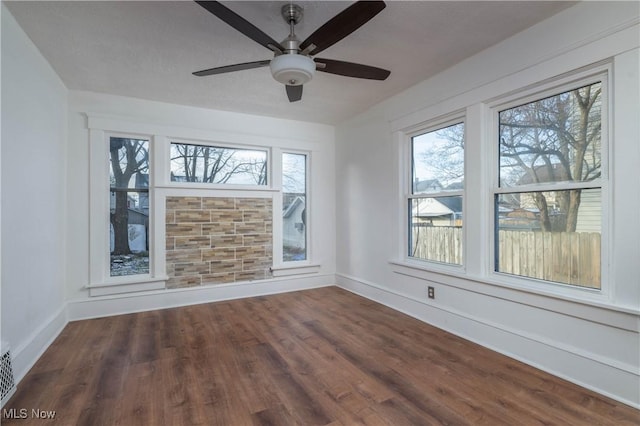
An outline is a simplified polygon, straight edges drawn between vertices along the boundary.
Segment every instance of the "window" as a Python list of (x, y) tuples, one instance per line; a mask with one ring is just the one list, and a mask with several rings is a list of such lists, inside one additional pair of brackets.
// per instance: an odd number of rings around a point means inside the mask
[(283, 233), (282, 237), (283, 257), (283, 262), (300, 261), (307, 260), (307, 194), (306, 185), (307, 177), (307, 156), (303, 154), (282, 153), (282, 195), (283, 199), (282, 212), (282, 225)]
[(149, 217), (150, 212), (149, 193), (149, 144), (148, 140), (117, 137), (109, 137), (109, 184), (110, 236), (109, 246), (110, 250), (110, 276), (120, 276), (144, 274), (149, 274)]
[(451, 124), (413, 136), (411, 140), (411, 189), (407, 200), (408, 210), (408, 256), (413, 258), (456, 265), (462, 265), (462, 246), (464, 171), (464, 122), (456, 122)]
[(602, 228), (603, 124), (606, 113), (604, 98), (605, 78), (566, 87), (562, 92), (555, 90), (550, 96), (522, 101), (498, 111), (498, 184), (495, 194), (495, 271), (504, 273), (576, 286), (601, 289), (601, 238)]
[(171, 143), (171, 182), (209, 183), (216, 184), (267, 185), (267, 150), (254, 150), (182, 143)]

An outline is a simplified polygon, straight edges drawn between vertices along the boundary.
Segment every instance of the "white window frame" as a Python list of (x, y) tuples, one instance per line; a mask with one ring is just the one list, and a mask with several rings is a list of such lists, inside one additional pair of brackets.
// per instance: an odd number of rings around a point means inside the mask
[[(466, 239), (467, 228), (464, 223), (467, 214), (466, 189), (466, 181), (463, 190), (453, 191), (442, 191), (431, 193), (413, 194), (413, 167), (412, 163), (413, 157), (413, 138), (428, 133), (433, 132), (457, 124), (463, 124), (465, 137), (463, 180), (467, 174), (467, 151), (466, 146), (467, 120), (465, 111), (458, 111), (451, 114), (427, 121), (402, 131), (403, 146), (401, 171), (403, 175), (401, 179), (403, 188), (402, 227), (402, 253), (400, 258), (407, 264), (422, 267), (428, 267), (429, 270), (458, 273), (465, 273), (466, 267), (467, 237)], [(461, 264), (445, 263), (427, 259), (421, 259), (409, 255), (411, 238), (410, 221), (411, 210), (410, 206), (412, 199), (442, 197), (447, 196), (462, 196), (463, 223), (462, 232), (462, 259)]]
[[(85, 287), (90, 296), (99, 296), (165, 289), (167, 280), (165, 254), (165, 201), (167, 195), (237, 197), (258, 197), (271, 199), (273, 204), (273, 277), (279, 277), (319, 273), (321, 269), (320, 263), (313, 261), (312, 212), (313, 156), (317, 142), (302, 142), (306, 149), (288, 149), (287, 147), (301, 144), (296, 140), (284, 140), (267, 137), (258, 137), (232, 133), (221, 133), (196, 129), (133, 121), (127, 118), (93, 113), (87, 113), (87, 124), (89, 136), (89, 193), (89, 281)], [(111, 136), (149, 140), (149, 198), (151, 214), (149, 229), (149, 243), (150, 273), (116, 277), (110, 277), (109, 228), (109, 157), (108, 143)], [(170, 182), (170, 142), (267, 151), (267, 185), (218, 184)], [(307, 155), (307, 260), (282, 263), (282, 216), (279, 208), (282, 204), (281, 188), (282, 152)]]
[[(283, 166), (282, 158), (284, 154), (303, 155), (305, 156), (305, 204), (306, 208), (305, 217), (306, 222), (305, 227), (305, 244), (306, 256), (305, 260), (295, 261), (284, 261), (283, 250), (283, 229), (280, 230), (280, 238), (279, 263), (292, 268), (305, 266), (310, 264), (311, 257), (312, 259), (310, 239), (312, 224), (311, 204), (312, 204), (309, 194), (310, 190), (310, 175), (309, 171), (310, 157), (310, 152), (305, 151), (282, 149), (280, 155), (280, 165)], [(282, 181), (280, 181), (280, 193), (281, 197), (278, 211), (280, 219), (283, 223), (281, 207), (283, 202), (282, 197), (284, 193), (284, 188), (282, 188)], [(280, 179), (282, 179), (282, 168), (280, 171)], [(274, 205), (274, 211), (276, 208)]]
[[(537, 294), (565, 300), (610, 306), (614, 296), (614, 285), (611, 266), (614, 232), (612, 220), (613, 188), (611, 162), (614, 141), (611, 133), (614, 120), (613, 79), (613, 64), (608, 60), (575, 70), (571, 70), (544, 80), (529, 79), (530, 83), (496, 96), (465, 102), (464, 98), (450, 101), (451, 109), (444, 115), (440, 107), (417, 112), (411, 116), (392, 122), (395, 143), (398, 148), (398, 219), (396, 254), (389, 262), (396, 273), (467, 289), (470, 280), (479, 284), (478, 292), (490, 294), (504, 294), (517, 299), (523, 294)], [(498, 187), (499, 154), (498, 135), (498, 112), (504, 109), (587, 85), (601, 80), (603, 89), (602, 108), (601, 175), (599, 183), (587, 182), (584, 187), (600, 187), (602, 204), (601, 253), (601, 287), (597, 289), (530, 278), (495, 271), (495, 243), (496, 227), (494, 209), (494, 195), (503, 190)], [(410, 147), (411, 137), (447, 122), (456, 121), (456, 117), (465, 117), (465, 194), (463, 198), (464, 237), (463, 246), (464, 265), (460, 267), (408, 257), (408, 203), (411, 181)], [(522, 192), (526, 188), (520, 187), (513, 192)], [(562, 188), (551, 185), (554, 190)]]
[[(117, 293), (160, 289), (165, 287), (165, 280), (164, 263), (158, 255), (155, 229), (158, 225), (156, 210), (154, 183), (154, 152), (156, 148), (155, 138), (147, 134), (139, 134), (131, 132), (114, 132), (95, 129), (89, 129), (90, 145), (89, 149), (90, 161), (89, 167), (90, 173), (90, 211), (89, 273), (90, 283), (88, 287), (90, 296), (97, 296)], [(114, 277), (110, 275), (110, 257), (109, 242), (110, 238), (109, 199), (109, 142), (112, 137), (116, 137), (147, 140), (149, 145), (149, 205), (151, 213), (149, 217), (149, 273)]]
[[(274, 161), (273, 173), (272, 177), (274, 185), (278, 190), (274, 197), (274, 243), (273, 254), (274, 264), (272, 271), (274, 277), (281, 277), (293, 275), (318, 273), (320, 269), (320, 264), (313, 261), (314, 260), (312, 239), (313, 221), (312, 166), (313, 158), (312, 151), (282, 148), (278, 148), (273, 151), (274, 160), (277, 155), (278, 161)], [(283, 256), (283, 223), (282, 210), (283, 198), (282, 175), (282, 158), (283, 154), (290, 154), (305, 155), (306, 159), (306, 224), (305, 228), (306, 248), (306, 259), (299, 261), (284, 261)]]
[[(610, 227), (610, 217), (611, 196), (609, 188), (610, 128), (612, 110), (611, 97), (611, 65), (604, 65), (570, 74), (545, 83), (536, 84), (505, 97), (499, 98), (488, 104), (491, 120), (491, 128), (488, 141), (491, 145), (491, 161), (489, 161), (491, 174), (488, 201), (491, 211), (487, 228), (491, 230), (487, 250), (489, 254), (488, 278), (497, 284), (534, 291), (544, 291), (564, 297), (601, 300), (608, 298), (610, 293), (609, 276), (609, 246), (612, 233)], [(518, 193), (534, 191), (556, 191), (572, 189), (589, 189), (600, 188), (602, 216), (601, 233), (601, 276), (600, 289), (591, 288), (527, 277), (496, 271), (496, 245), (497, 225), (495, 221), (495, 196), (508, 193)], [(602, 107), (601, 118), (601, 177), (595, 181), (577, 182), (555, 182), (508, 187), (500, 187), (499, 176), (499, 112), (520, 105), (539, 100), (592, 84), (601, 82), (602, 91), (601, 96)]]

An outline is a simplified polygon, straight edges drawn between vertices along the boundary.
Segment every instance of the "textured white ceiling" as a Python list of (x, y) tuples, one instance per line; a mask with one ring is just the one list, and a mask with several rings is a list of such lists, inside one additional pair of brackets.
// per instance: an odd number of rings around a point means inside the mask
[[(207, 77), (195, 77), (190, 73), (201, 69), (272, 58), (271, 52), (239, 33), (192, 1), (22, 2), (4, 2), (18, 22), (69, 88), (120, 95), (179, 104), (331, 124), (336, 124), (496, 43), (541, 21), (575, 3), (556, 1), (467, 1), (390, 1), (382, 12), (354, 33), (321, 53), (318, 57), (361, 63), (391, 70), (391, 76), (384, 82), (364, 80), (319, 73), (304, 88), (303, 100), (289, 104), (282, 85), (273, 80), (267, 67)], [(241, 2), (223, 3), (278, 41), (288, 36), (288, 28), (280, 16), (281, 1)], [(322, 24), (352, 3), (336, 1), (324, 2), (299, 2), (305, 9), (304, 19), (295, 29), (302, 41)]]

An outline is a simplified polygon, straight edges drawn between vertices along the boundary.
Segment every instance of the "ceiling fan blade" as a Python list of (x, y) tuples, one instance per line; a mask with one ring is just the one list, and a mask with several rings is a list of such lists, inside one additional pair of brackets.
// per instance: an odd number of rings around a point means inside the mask
[(286, 91), (288, 98), (290, 102), (294, 102), (298, 101), (302, 98), (303, 86), (301, 85), (294, 86), (290, 85), (286, 85)]
[(192, 74), (200, 77), (231, 72), (244, 70), (262, 67), (270, 65), (270, 60), (264, 60), (262, 61), (257, 61), (245, 63), (231, 65), (212, 68), (195, 72)]
[(283, 52), (285, 50), (280, 44), (255, 26), (219, 2), (215, 1), (195, 1), (201, 6), (214, 15), (238, 31), (270, 50)]
[(385, 80), (390, 75), (390, 71), (383, 69), (371, 66), (337, 60), (315, 58), (314, 61), (318, 64), (317, 71), (357, 78), (376, 80)]
[(336, 43), (355, 31), (371, 19), (386, 7), (384, 1), (358, 1), (350, 6), (328, 21), (301, 43), (300, 50), (303, 51), (312, 45), (316, 46), (308, 52), (311, 56), (317, 54)]

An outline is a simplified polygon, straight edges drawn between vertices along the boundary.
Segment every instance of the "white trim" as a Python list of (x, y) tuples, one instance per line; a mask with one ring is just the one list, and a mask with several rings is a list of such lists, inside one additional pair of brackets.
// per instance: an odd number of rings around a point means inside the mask
[(66, 304), (61, 307), (50, 317), (46, 320), (19, 346), (12, 350), (12, 366), (14, 370), (14, 378), (17, 385), (35, 364), (62, 331), (68, 322)]
[(640, 378), (636, 366), (605, 357), (556, 341), (473, 316), (461, 311), (405, 295), (344, 274), (336, 274), (336, 285), (342, 288), (406, 314), (468, 340), (589, 389), (636, 408), (640, 408), (640, 399), (637, 389), (637, 383)]
[[(639, 310), (596, 300), (560, 295), (555, 292), (547, 291), (542, 286), (526, 287), (515, 285), (510, 281), (491, 280), (484, 277), (450, 273), (448, 270), (436, 270), (402, 260), (391, 260), (392, 272), (421, 280), (426, 280), (476, 293), (535, 307), (614, 327), (636, 332), (640, 331), (640, 324), (637, 318), (640, 314)], [(584, 289), (585, 293), (594, 292)], [(550, 282), (549, 286), (556, 286)]]
[(168, 277), (160, 277), (156, 279), (143, 280), (132, 282), (134, 281), (128, 281), (120, 283), (112, 283), (96, 284), (86, 287), (88, 288), (90, 297), (101, 296), (125, 293), (164, 289)]
[(321, 265), (317, 264), (301, 264), (299, 265), (294, 262), (288, 262), (283, 265), (274, 265), (271, 269), (272, 273), (274, 277), (283, 277), (295, 275), (306, 274), (312, 274), (320, 272)]
[(313, 134), (308, 140), (290, 139), (283, 137), (266, 136), (247, 132), (228, 132), (209, 129), (177, 126), (149, 122), (144, 118), (139, 119), (123, 116), (90, 112), (86, 112), (88, 119), (88, 129), (94, 129), (107, 130), (122, 133), (128, 133), (166, 136), (168, 139), (177, 138), (195, 141), (217, 141), (231, 145), (277, 147), (302, 146), (306, 149), (319, 150), (326, 146), (321, 140), (312, 140)]
[[(313, 257), (312, 243), (311, 236), (313, 227), (312, 224), (313, 219), (312, 206), (313, 202), (311, 194), (311, 169), (312, 151), (289, 149), (282, 149), (280, 151), (279, 174), (280, 172), (279, 181), (280, 194), (279, 206), (282, 207), (283, 203), (284, 190), (282, 186), (283, 163), (282, 158), (284, 154), (301, 155), (305, 156), (305, 222), (305, 253), (306, 259), (301, 261), (293, 261), (285, 262), (283, 258), (284, 244), (284, 223), (282, 215), (282, 211), (278, 209), (277, 221), (274, 212), (274, 225), (278, 221), (278, 239), (274, 238), (274, 266), (273, 270), (277, 271), (289, 268), (304, 267), (312, 261)], [(273, 276), (284, 276), (290, 274), (280, 273), (280, 275)], [(274, 227), (274, 235), (276, 235), (276, 230)], [(276, 211), (274, 199), (274, 211)]]
[(195, 287), (149, 291), (142, 293), (131, 293), (105, 296), (98, 298), (73, 300), (67, 301), (67, 311), (70, 322), (71, 321), (147, 311), (207, 303), (273, 294), (289, 292), (334, 285), (335, 277), (332, 273), (312, 276), (281, 278), (256, 281), (214, 285), (204, 285)]

